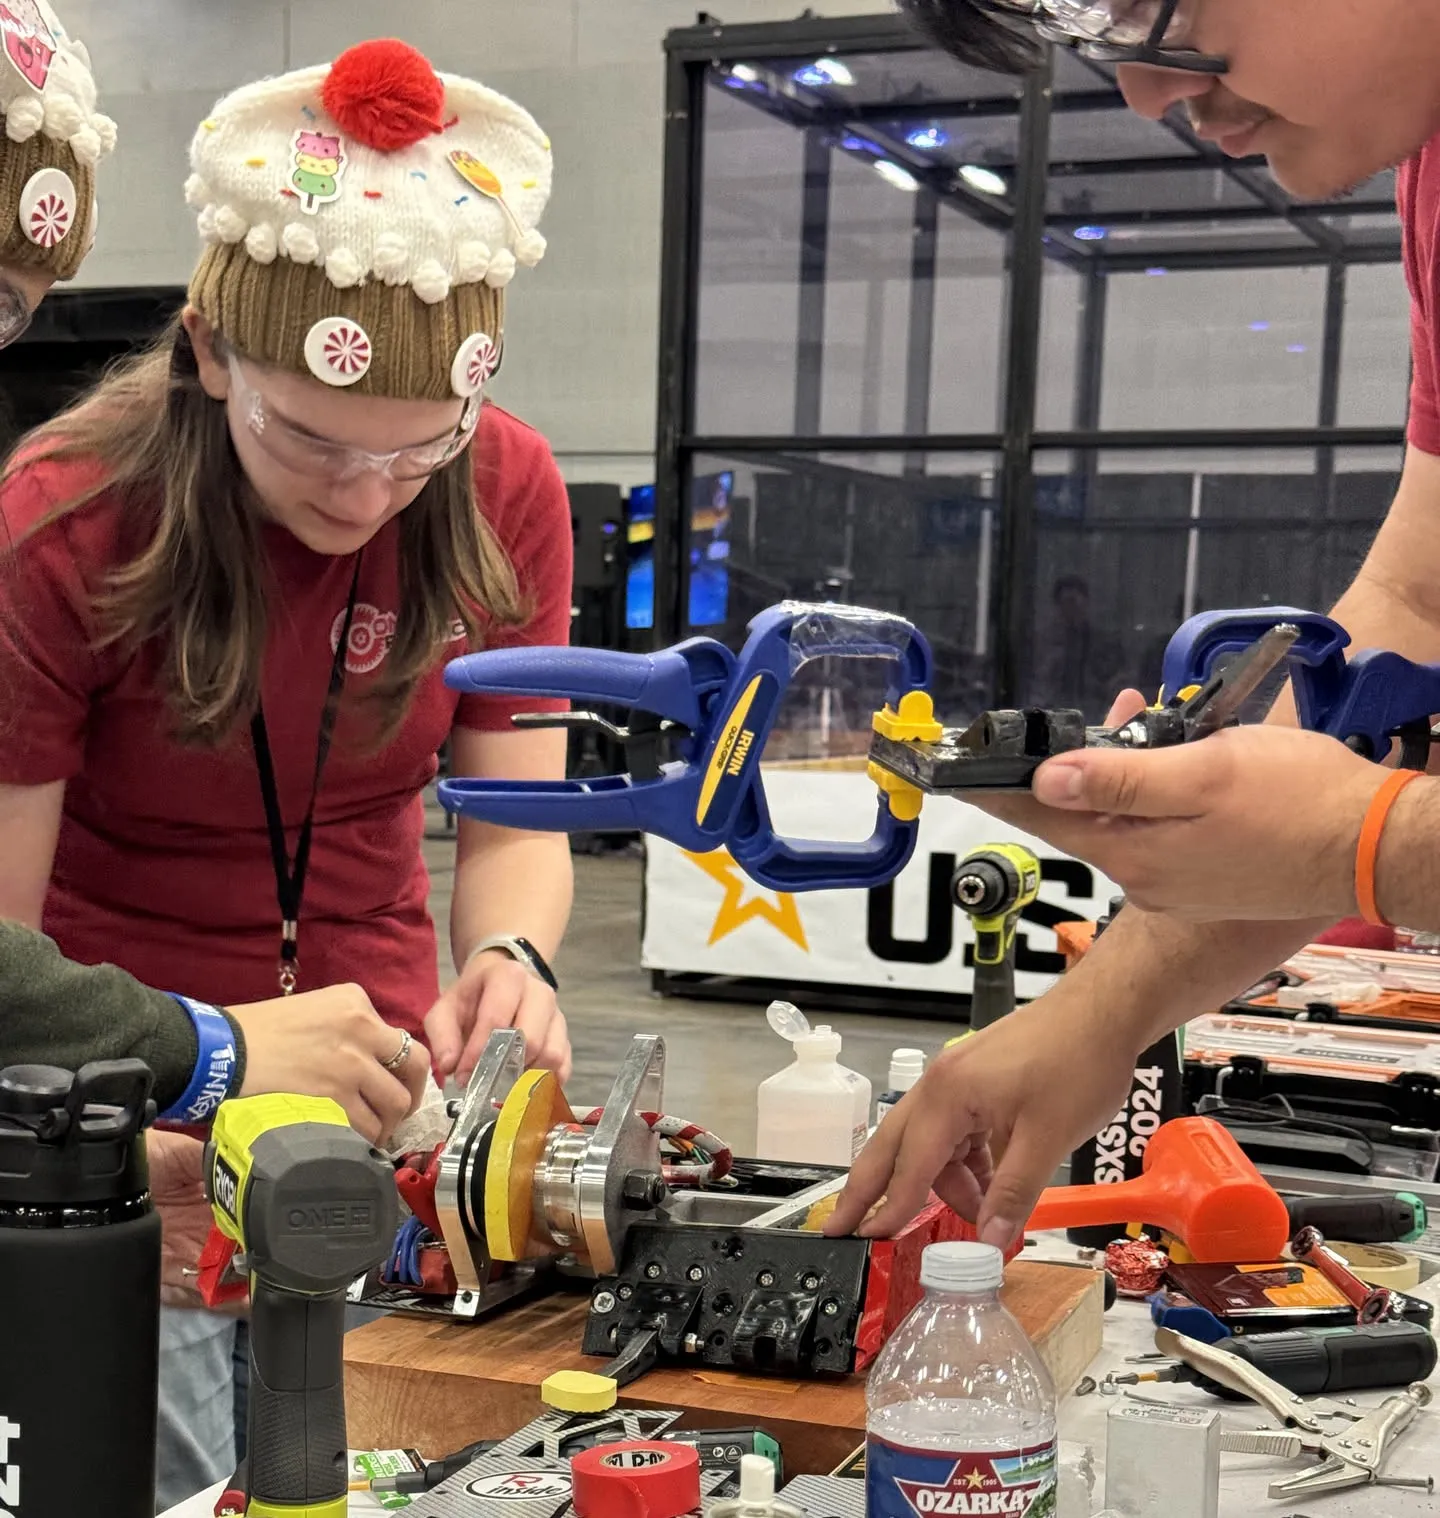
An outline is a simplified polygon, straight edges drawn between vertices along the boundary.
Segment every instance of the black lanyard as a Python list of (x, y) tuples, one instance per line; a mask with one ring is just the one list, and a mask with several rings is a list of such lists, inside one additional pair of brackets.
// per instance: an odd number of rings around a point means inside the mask
[(338, 644), (335, 650), (319, 728), (314, 772), (308, 807), (299, 832), (293, 862), (289, 854), (263, 707), (258, 708), (251, 722), (251, 734), (266, 817), (282, 925), (278, 981), (283, 995), (293, 994), (298, 980), (298, 927), (311, 843), (315, 809), (321, 777), (331, 746), (345, 674), (349, 639), (356, 606), (362, 554), (358, 552)]

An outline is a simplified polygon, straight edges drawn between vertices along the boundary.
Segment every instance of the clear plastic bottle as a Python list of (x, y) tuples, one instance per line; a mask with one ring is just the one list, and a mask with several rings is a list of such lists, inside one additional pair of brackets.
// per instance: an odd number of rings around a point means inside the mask
[(999, 1250), (979, 1243), (932, 1244), (923, 1253), (921, 1279), (927, 1295), (895, 1333), (871, 1372), (867, 1389), (866, 1518), (914, 1518), (918, 1515), (1018, 1514), (1018, 1518), (1051, 1518), (1057, 1503), (1055, 1395), (1048, 1373), (1018, 1322), (999, 1301), (1004, 1262)]
[(776, 1471), (773, 1462), (764, 1456), (744, 1455), (741, 1459), (739, 1497), (705, 1504), (709, 1518), (806, 1518), (799, 1508), (775, 1496)]
[(867, 1138), (872, 1087), (868, 1079), (838, 1063), (843, 1040), (828, 1025), (810, 1029), (806, 1016), (791, 1004), (777, 1001), (768, 1008), (767, 1018), (773, 1030), (792, 1044), (795, 1058), (791, 1064), (762, 1083), (758, 1090), (757, 1154), (759, 1158), (801, 1164), (849, 1166)]

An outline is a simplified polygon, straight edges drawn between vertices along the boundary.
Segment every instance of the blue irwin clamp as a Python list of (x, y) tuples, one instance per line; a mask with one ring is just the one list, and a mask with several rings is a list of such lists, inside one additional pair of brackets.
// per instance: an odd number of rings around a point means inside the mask
[(1394, 740), (1402, 743), (1401, 766), (1423, 770), (1428, 762), (1432, 718), (1440, 711), (1440, 666), (1417, 664), (1384, 650), (1363, 650), (1347, 662), (1344, 654), (1351, 640), (1344, 628), (1327, 616), (1284, 607), (1265, 608), (1204, 613), (1190, 619), (1176, 633), (1165, 651), (1162, 700), (1172, 698), (1187, 687), (1206, 683), (1225, 657), (1242, 652), (1268, 631), (1281, 624), (1299, 630), (1286, 655), (1300, 726), (1337, 738), (1368, 759), (1384, 760)]
[[(892, 880), (911, 858), (917, 837), (916, 809), (882, 793), (872, 837), (859, 843), (785, 839), (773, 830), (760, 770), (761, 757), (789, 682), (803, 664), (820, 657), (885, 658), (895, 666), (886, 712), (893, 725), (928, 714), (933, 657), (919, 630), (899, 616), (841, 605), (786, 603), (758, 614), (738, 656), (716, 640), (698, 637), (654, 654), (548, 647), (498, 650), (462, 656), (446, 667), (446, 685), (465, 692), (542, 696), (620, 705), (633, 713), (628, 726), (617, 726), (588, 711), (517, 716), (516, 726), (589, 728), (605, 732), (625, 747), (629, 773), (593, 779), (541, 782), (454, 778), (440, 783), (439, 798), (448, 811), (518, 829), (575, 832), (636, 831), (657, 835), (695, 853), (726, 847), (746, 874), (768, 888), (786, 892), (875, 886)], [(661, 761), (667, 744), (679, 757)]]

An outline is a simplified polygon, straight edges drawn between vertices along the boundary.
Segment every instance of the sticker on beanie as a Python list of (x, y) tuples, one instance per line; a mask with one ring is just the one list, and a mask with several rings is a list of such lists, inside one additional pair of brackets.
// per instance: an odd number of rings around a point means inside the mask
[(455, 394), (463, 399), (468, 399), (479, 393), (498, 366), (499, 351), (491, 337), (482, 331), (468, 336), (457, 350), (452, 364), (451, 383)]
[(304, 351), (307, 366), (315, 377), (330, 386), (343, 387), (356, 383), (369, 371), (373, 354), (373, 346), (367, 332), (357, 323), (345, 317), (329, 317), (316, 322), (310, 329), (305, 340)]
[(3, 44), (6, 58), (36, 91), (44, 91), (57, 45), (55, 36), (35, 0), (0, 0), (0, 27), (3, 31)]
[(295, 133), (291, 143), (295, 165), (290, 181), (299, 199), (302, 211), (310, 215), (317, 214), (321, 206), (337, 200), (341, 192), (340, 182), (347, 162), (341, 137), (337, 134), (302, 128)]
[(32, 175), (22, 191), (18, 209), (19, 222), (26, 238), (32, 243), (43, 248), (52, 248), (62, 241), (72, 229), (75, 220), (77, 195), (74, 184), (68, 175), (58, 168), (45, 168)]
[(523, 237), (526, 230), (504, 199), (504, 187), (498, 176), (475, 155), (464, 150), (457, 149), (448, 153), (448, 159), (455, 171), (466, 183), (499, 206), (517, 235)]

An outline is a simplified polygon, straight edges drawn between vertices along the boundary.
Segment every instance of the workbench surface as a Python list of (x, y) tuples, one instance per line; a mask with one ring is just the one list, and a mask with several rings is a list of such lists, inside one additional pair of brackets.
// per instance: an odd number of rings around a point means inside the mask
[[(1272, 1479), (1301, 1471), (1304, 1463), (1228, 1454), (1222, 1457), (1220, 1516), (1224, 1518), (1284, 1518), (1296, 1511), (1313, 1512), (1316, 1518), (1434, 1518), (1438, 1498), (1419, 1490), (1389, 1487), (1359, 1488), (1332, 1496), (1272, 1501), (1265, 1490)], [(1059, 1411), (1060, 1437), (1093, 1447), (1097, 1477), (1092, 1512), (1103, 1508), (1103, 1475), (1106, 1413), (1113, 1400), (1096, 1394), (1077, 1398), (1071, 1385), (1063, 1388)], [(1123, 1368), (1124, 1358), (1154, 1350), (1151, 1327), (1145, 1305), (1121, 1301), (1106, 1315), (1104, 1348), (1091, 1367), (1092, 1375)], [(1402, 1477), (1440, 1476), (1440, 1402), (1435, 1410), (1421, 1415), (1399, 1441), (1385, 1470), (1388, 1475)], [(1193, 1387), (1172, 1386), (1150, 1387), (1145, 1393), (1172, 1404), (1223, 1408), (1227, 1428), (1247, 1429), (1270, 1425), (1266, 1415), (1247, 1404), (1221, 1404)], [(162, 1518), (210, 1518), (220, 1487), (166, 1513)], [(1045, 1236), (1024, 1258), (1075, 1259), (1075, 1250), (1060, 1237)], [(1440, 1305), (1440, 1276), (1434, 1276), (1413, 1293)], [(352, 1502), (352, 1515), (376, 1512), (369, 1498)], [(1383, 1399), (1380, 1394), (1359, 1399), (1370, 1404)], [(1440, 1393), (1439, 1371), (1429, 1382)], [(426, 1450), (427, 1456), (446, 1453)]]

